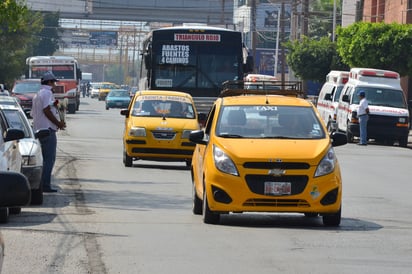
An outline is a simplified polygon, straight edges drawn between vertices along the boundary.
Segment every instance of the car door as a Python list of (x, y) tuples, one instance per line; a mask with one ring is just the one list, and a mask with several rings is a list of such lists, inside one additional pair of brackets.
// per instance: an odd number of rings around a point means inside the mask
[(7, 127), (6, 121), (2, 112), (0, 112), (0, 134), (1, 132), (0, 141), (0, 171), (11, 171), (20, 172), (22, 163), (22, 157), (19, 150), (19, 145), (17, 140), (6, 141), (5, 139)]
[(210, 142), (210, 136), (212, 128), (213, 121), (215, 117), (215, 112), (216, 106), (213, 106), (208, 117), (205, 126), (205, 130), (204, 128), (205, 134), (204, 139), (207, 140), (206, 144), (197, 144), (193, 155), (194, 173), (194, 179), (199, 196), (199, 197), (203, 197), (203, 175), (205, 171), (205, 158), (208, 147), (210, 145), (209, 140)]

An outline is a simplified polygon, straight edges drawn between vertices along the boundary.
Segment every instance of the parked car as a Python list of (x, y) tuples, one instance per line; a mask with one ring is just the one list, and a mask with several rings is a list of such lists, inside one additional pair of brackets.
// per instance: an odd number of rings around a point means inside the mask
[[(5, 171), (10, 171), (20, 173), (22, 165), (22, 156), (20, 152), (18, 140), (24, 138), (25, 134), (23, 130), (10, 127), (8, 123), (3, 111), (0, 107), (0, 172)], [(9, 213), (19, 213), (21, 209), (18, 207), (9, 208), (0, 206), (0, 223), (5, 223), (8, 221)], [(1, 198), (3, 194), (0, 193)]]
[(138, 90), (138, 87), (137, 86), (133, 86), (129, 88), (129, 91), (130, 97), (133, 97)]
[(19, 149), (22, 156), (22, 164), (21, 171), (29, 180), (31, 191), (31, 203), (35, 205), (39, 205), (43, 203), (43, 191), (41, 181), (41, 176), (43, 168), (43, 160), (40, 141), (37, 138), (46, 136), (50, 133), (48, 129), (43, 129), (34, 133), (26, 116), (21, 107), (13, 105), (7, 105), (3, 104), (0, 98), (0, 107), (7, 121), (9, 127), (11, 128), (23, 130), (25, 137), (19, 140)]
[(17, 80), (14, 84), (11, 94), (13, 96), (17, 97), (21, 106), (28, 117), (30, 117), (30, 113), (32, 106), (32, 100), (35, 94), (39, 91), (41, 87), (41, 83), (39, 79), (25, 79), (23, 80)]
[(131, 99), (128, 90), (124, 89), (112, 89), (108, 94), (105, 99), (105, 106), (107, 111), (111, 108), (127, 108), (129, 104)]
[[(24, 206), (28, 204), (30, 200), (30, 190), (28, 182), (26, 177), (20, 173), (13, 172), (7, 171), (0, 171), (0, 208), (4, 208), (20, 206)], [(4, 253), (5, 247), (3, 237), (0, 231), (0, 272), (1, 274), (4, 257)]]
[(228, 90), (216, 100), (210, 112), (204, 130), (193, 131), (190, 135), (190, 141), (196, 143), (191, 166), (191, 172), (193, 184), (193, 214), (203, 214), (204, 223), (218, 224), (221, 214), (252, 212), (302, 213), (311, 217), (321, 215), (325, 226), (339, 226), (341, 219), (342, 191), (342, 182), (339, 165), (333, 146), (346, 144), (346, 135), (335, 132), (330, 136), (314, 105), (303, 98), (281, 95), (283, 90), (275, 91), (276, 95), (266, 91), (264, 96), (260, 90)]
[(189, 141), (188, 137), (191, 131), (199, 128), (199, 124), (197, 118), (197, 114), (192, 97), (188, 94), (183, 92), (151, 90), (137, 92), (128, 108), (120, 111), (126, 117), (123, 139), (123, 162), (126, 167), (132, 166), (132, 162), (139, 159), (163, 161), (184, 161), (189, 167), (190, 165), (195, 144)]

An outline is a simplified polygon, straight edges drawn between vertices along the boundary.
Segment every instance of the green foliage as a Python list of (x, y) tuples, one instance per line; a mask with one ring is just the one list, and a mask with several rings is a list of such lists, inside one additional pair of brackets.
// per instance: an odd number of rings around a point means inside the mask
[(19, 4), (20, 1), (9, 0), (0, 1), (0, 66), (0, 83), (5, 83), (9, 88), (15, 79), (18, 78), (23, 74), (25, 66), (25, 59), (35, 39), (36, 35), (42, 28), (42, 19), (40, 15), (31, 11), (24, 5)]
[(392, 70), (397, 71), (402, 77), (412, 73), (412, 53), (411, 49), (412, 41), (412, 25), (392, 23), (391, 24), (379, 23), (371, 23), (359, 22), (344, 28), (338, 28), (337, 50), (345, 63), (353, 67), (367, 67)]
[[(313, 39), (319, 39), (322, 37), (332, 37), (333, 29), (333, 16), (334, 0), (313, 0), (310, 5), (309, 12), (309, 37)], [(342, 16), (341, 15), (341, 6), (342, 8), (341, 0), (336, 0), (336, 25), (340, 25)]]
[(288, 42), (284, 45), (289, 51), (287, 58), (287, 62), (296, 75), (303, 80), (312, 80), (316, 82), (323, 82), (327, 73), (331, 70), (344, 70), (348, 68), (342, 62), (336, 50), (336, 45), (326, 37), (324, 37), (319, 40), (309, 39), (308, 37), (304, 37), (301, 42), (297, 40)]
[(60, 17), (59, 13), (46, 13), (43, 18), (44, 27), (40, 33), (38, 37), (38, 43), (34, 46), (32, 55), (41, 55), (45, 56), (52, 55), (58, 50), (59, 46), (59, 35), (61, 31), (59, 31), (59, 17)]

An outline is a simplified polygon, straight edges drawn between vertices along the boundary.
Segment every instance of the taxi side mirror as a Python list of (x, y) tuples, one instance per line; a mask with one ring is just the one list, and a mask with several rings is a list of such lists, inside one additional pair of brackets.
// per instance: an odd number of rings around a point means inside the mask
[(190, 133), (189, 138), (190, 141), (197, 144), (201, 144), (205, 145), (208, 143), (204, 139), (205, 134), (203, 130), (195, 130)]
[(129, 116), (129, 110), (127, 109), (122, 109), (120, 112), (120, 114), (126, 117), (127, 119)]

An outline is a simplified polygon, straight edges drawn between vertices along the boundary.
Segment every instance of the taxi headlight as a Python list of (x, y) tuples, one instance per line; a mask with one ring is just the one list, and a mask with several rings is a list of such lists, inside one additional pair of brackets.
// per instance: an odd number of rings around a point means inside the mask
[(146, 132), (145, 128), (141, 127), (131, 127), (129, 131), (129, 135), (131, 136), (140, 137), (146, 137)]
[(184, 139), (188, 139), (190, 134), (192, 130), (183, 130), (181, 138)]
[(226, 155), (221, 149), (214, 145), (213, 148), (213, 153), (214, 161), (216, 168), (222, 172), (230, 174), (237, 176), (239, 176), (239, 174), (235, 165), (228, 155)]
[(333, 148), (330, 148), (326, 154), (320, 162), (317, 168), (315, 173), (315, 177), (317, 177), (329, 174), (329, 173), (333, 172), (334, 168), (335, 168), (336, 156)]

